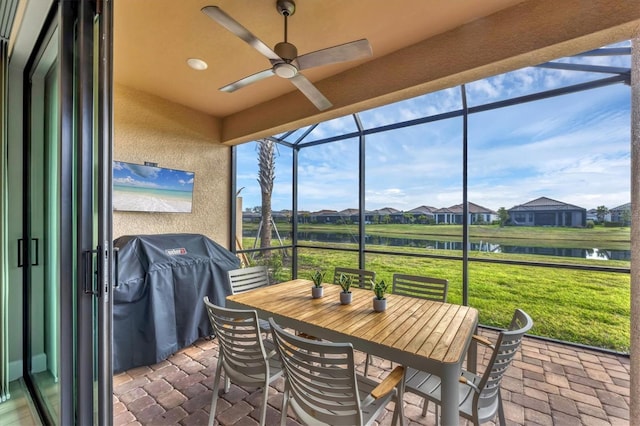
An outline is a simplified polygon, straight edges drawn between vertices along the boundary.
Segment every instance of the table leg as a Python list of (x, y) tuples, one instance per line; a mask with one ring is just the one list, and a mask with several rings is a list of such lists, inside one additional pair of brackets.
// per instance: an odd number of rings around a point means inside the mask
[(458, 381), (461, 370), (460, 365), (454, 364), (450, 364), (443, 367), (441, 379), (441, 424), (444, 426), (459, 425), (459, 400)]
[(405, 367), (401, 381), (398, 386), (398, 399), (397, 403), (401, 404), (400, 405), (399, 416), (399, 426), (405, 426), (406, 424), (404, 413), (404, 394), (406, 375), (407, 368)]
[[(474, 373), (476, 373), (477, 367), (477, 347), (478, 345), (475, 339), (471, 339), (471, 341), (467, 353), (467, 371)], [(474, 334), (478, 334), (477, 327)]]

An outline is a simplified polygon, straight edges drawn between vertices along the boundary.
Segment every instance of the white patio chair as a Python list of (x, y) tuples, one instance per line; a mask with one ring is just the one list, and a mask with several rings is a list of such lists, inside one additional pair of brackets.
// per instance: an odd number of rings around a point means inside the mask
[(393, 275), (392, 293), (407, 296), (442, 302), (446, 303), (448, 291), (448, 280), (424, 276), (401, 274), (397, 273)]
[(334, 272), (333, 284), (339, 284), (339, 278), (341, 274), (351, 277), (353, 285), (362, 288), (371, 290), (372, 288), (371, 280), (375, 281), (376, 275), (375, 271), (371, 271), (363, 269), (358, 269), (339, 267), (335, 267)]
[[(448, 291), (448, 280), (424, 276), (412, 275), (395, 273), (393, 276), (392, 293), (410, 297), (414, 297), (446, 303)], [(368, 353), (367, 356), (364, 373), (366, 375), (368, 375), (368, 366), (372, 363), (372, 359)], [(423, 410), (425, 416), (428, 404), (425, 402)], [(390, 365), (393, 367), (393, 363)]]
[(402, 405), (404, 368), (399, 366), (380, 383), (356, 374), (354, 363), (354, 352), (351, 343), (340, 343), (320, 342), (299, 337), (289, 333), (279, 326), (270, 318), (273, 339), (282, 360), (285, 373), (285, 388), (283, 398), (281, 425), (286, 425), (288, 407), (290, 406), (300, 422), (309, 425), (371, 425), (392, 399), (396, 401), (392, 423), (395, 424), (402, 415)]
[[(227, 271), (228, 279), (231, 288), (232, 294), (236, 294), (248, 291), (257, 288), (270, 285), (266, 266), (253, 266), (255, 267), (241, 268)], [(259, 321), (260, 329), (267, 334), (270, 330), (269, 323), (266, 319), (260, 319)]]
[[(460, 404), (459, 408), (460, 416), (471, 421), (476, 425), (492, 420), (498, 413), (500, 423), (506, 425), (500, 389), (501, 380), (520, 346), (523, 335), (532, 328), (533, 322), (529, 315), (520, 309), (516, 309), (508, 330), (500, 332), (495, 344), (480, 336), (473, 336), (476, 341), (489, 347), (494, 351), (483, 375), (479, 375), (463, 370), (459, 386)], [(434, 375), (429, 375), (409, 367), (407, 374), (405, 389), (439, 405), (441, 397), (440, 379)], [(438, 407), (436, 407), (436, 421), (439, 421)], [(425, 409), (422, 416), (427, 415)]]
[(258, 324), (257, 312), (250, 310), (239, 310), (220, 307), (212, 304), (205, 295), (204, 300), (211, 324), (219, 343), (219, 354), (215, 377), (209, 420), (209, 426), (213, 425), (215, 416), (222, 371), (225, 376), (225, 393), (229, 391), (229, 381), (241, 386), (258, 387), (263, 389), (263, 395), (260, 416), (260, 425), (265, 426), (268, 392), (269, 385), (283, 374), (281, 361), (271, 342), (263, 339)]
[(232, 292), (234, 294), (240, 293), (260, 287), (269, 285), (269, 280), (267, 268), (264, 266), (253, 266), (255, 267), (242, 268), (231, 270), (227, 273)]

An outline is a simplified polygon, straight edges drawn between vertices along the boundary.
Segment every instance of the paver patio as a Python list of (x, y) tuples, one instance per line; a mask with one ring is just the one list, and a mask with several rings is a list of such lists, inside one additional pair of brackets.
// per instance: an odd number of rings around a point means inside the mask
[[(502, 394), (508, 424), (533, 425), (629, 425), (629, 357), (622, 356), (526, 337), (516, 358), (502, 384)], [(114, 425), (196, 425), (207, 424), (218, 353), (217, 341), (202, 339), (158, 364), (136, 368), (114, 375)], [(217, 410), (217, 419), (220, 425), (257, 425), (258, 409), (261, 399), (261, 390), (245, 389), (232, 385), (229, 393), (220, 395)], [(431, 403), (427, 417), (422, 417), (422, 399), (407, 393), (404, 399), (404, 410), (408, 425), (435, 424), (434, 409)], [(267, 424), (279, 424), (284, 381), (280, 379), (270, 391)], [(382, 377), (390, 371), (390, 362), (374, 356), (374, 366), (370, 367), (370, 375)], [(378, 420), (381, 425), (391, 424), (393, 403)], [(486, 364), (489, 354), (479, 347), (479, 370)], [(365, 354), (356, 352), (357, 370), (363, 371)], [(482, 329), (481, 334), (495, 340), (496, 331)], [(290, 416), (287, 424), (296, 425), (295, 417)]]

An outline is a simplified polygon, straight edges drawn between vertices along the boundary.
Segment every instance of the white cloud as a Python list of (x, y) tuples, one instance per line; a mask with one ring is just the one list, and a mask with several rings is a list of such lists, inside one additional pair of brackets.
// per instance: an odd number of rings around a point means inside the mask
[(129, 186), (149, 188), (160, 188), (156, 183), (136, 180), (136, 179), (130, 176), (122, 178), (114, 178), (112, 183), (117, 184)]
[[(469, 163), (468, 200), (495, 210), (502, 206), (507, 208), (544, 196), (587, 208), (603, 204), (611, 208), (629, 201), (630, 179), (629, 88), (623, 84), (471, 115), (469, 119)], [(388, 206), (406, 210), (422, 205), (446, 207), (462, 202), (462, 118), (447, 120), (366, 136), (366, 209), (375, 209)], [(356, 208), (358, 203), (358, 140), (352, 139), (299, 150), (299, 209), (308, 210)], [(466, 85), (471, 106), (592, 79), (588, 73), (530, 67)], [(368, 128), (460, 109), (460, 88), (455, 87), (360, 113), (363, 124)], [(286, 174), (277, 173), (273, 209), (290, 208), (291, 183), (290, 168)], [(238, 186), (252, 186), (241, 195), (259, 200), (255, 152), (246, 151), (255, 164), (245, 161), (255, 172), (250, 173), (239, 167)], [(353, 119), (349, 116), (320, 125), (313, 139), (353, 131)], [(625, 58), (595, 57), (581, 62), (624, 67)]]

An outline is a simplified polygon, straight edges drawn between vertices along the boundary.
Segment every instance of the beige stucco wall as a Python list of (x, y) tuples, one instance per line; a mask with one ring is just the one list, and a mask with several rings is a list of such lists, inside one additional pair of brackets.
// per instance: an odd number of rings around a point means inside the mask
[(192, 213), (169, 213), (113, 212), (114, 239), (123, 235), (173, 233), (196, 233), (203, 234), (229, 249), (230, 197), (230, 148), (217, 142), (218, 124), (215, 118), (163, 99), (120, 85), (114, 85), (114, 160), (142, 164), (146, 161), (155, 163), (159, 166), (195, 172)]

